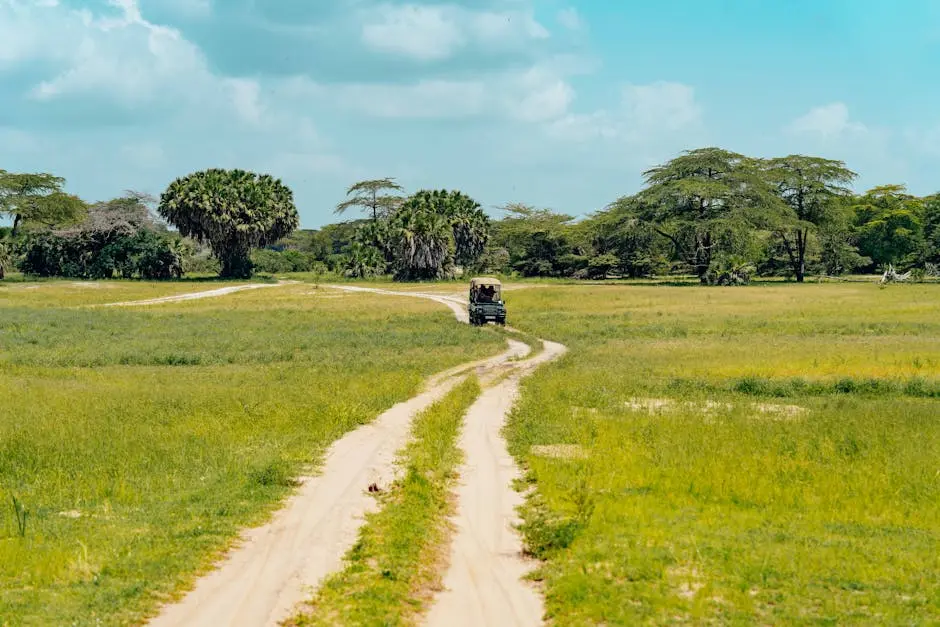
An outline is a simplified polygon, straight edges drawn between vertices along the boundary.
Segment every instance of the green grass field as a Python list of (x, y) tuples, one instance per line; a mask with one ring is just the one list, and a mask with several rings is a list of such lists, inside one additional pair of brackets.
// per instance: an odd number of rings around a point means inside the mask
[[(100, 288), (78, 287), (65, 281), (0, 287), (0, 560), (0, 625), (113, 625), (135, 623), (202, 571), (245, 525), (260, 523), (291, 490), (291, 478), (318, 460), (331, 441), (413, 393), (428, 374), (503, 350), (499, 336), (454, 325), (451, 313), (428, 301), (365, 295), (348, 296), (302, 284), (242, 292), (220, 298), (126, 309), (81, 308), (76, 305), (130, 300), (221, 286), (217, 284), (102, 282)], [(13, 497), (26, 509), (25, 527), (13, 504)]]
[[(545, 561), (539, 571), (552, 624), (940, 624), (940, 292), (932, 285), (815, 284), (714, 288), (631, 285), (568, 285), (540, 282), (507, 285), (510, 324), (530, 334), (566, 343), (570, 353), (528, 378), (506, 434), (535, 491), (525, 509), (523, 531), (530, 551)], [(243, 526), (261, 522), (291, 490), (291, 478), (318, 460), (331, 441), (413, 393), (423, 377), (503, 349), (500, 335), (453, 324), (453, 314), (438, 304), (410, 298), (341, 293), (299, 284), (148, 308), (104, 309), (86, 306), (222, 287), (219, 283), (57, 282), (0, 284), (0, 625), (136, 623), (208, 566)], [(410, 623), (440, 571), (437, 560), (460, 413), (476, 391), (469, 384), (421, 416), (402, 459), (430, 481), (405, 480), (382, 498), (383, 510), (370, 518), (345, 570), (331, 578), (303, 623), (330, 617)], [(465, 291), (462, 282), (392, 288), (454, 295)]]
[(536, 576), (544, 582), (548, 614), (553, 624), (940, 624), (940, 291), (934, 286), (833, 285), (724, 288), (615, 286), (551, 287), (508, 292), (510, 323), (529, 333), (568, 344), (570, 354), (529, 378), (507, 431), (513, 453), (528, 467), (527, 480), (538, 488), (526, 507), (524, 531), (530, 551), (546, 560)]

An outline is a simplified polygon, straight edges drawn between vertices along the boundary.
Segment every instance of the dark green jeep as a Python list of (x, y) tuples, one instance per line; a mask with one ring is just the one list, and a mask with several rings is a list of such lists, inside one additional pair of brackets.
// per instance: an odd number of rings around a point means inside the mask
[(498, 279), (485, 277), (471, 279), (468, 311), (470, 323), (475, 326), (485, 324), (491, 320), (500, 325), (505, 325), (506, 309), (501, 296), (501, 283)]

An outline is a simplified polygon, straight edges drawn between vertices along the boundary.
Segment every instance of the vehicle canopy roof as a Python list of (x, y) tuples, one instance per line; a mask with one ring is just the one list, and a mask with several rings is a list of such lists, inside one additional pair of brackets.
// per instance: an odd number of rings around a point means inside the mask
[(471, 287), (488, 286), (501, 286), (501, 283), (499, 279), (488, 277), (478, 277), (471, 279)]

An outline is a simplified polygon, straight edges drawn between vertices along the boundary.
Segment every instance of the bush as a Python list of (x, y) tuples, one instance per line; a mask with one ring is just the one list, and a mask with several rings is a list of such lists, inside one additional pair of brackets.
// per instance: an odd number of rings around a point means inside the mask
[(183, 272), (181, 257), (168, 239), (150, 230), (142, 230), (132, 235), (102, 231), (78, 231), (67, 233), (42, 232), (34, 234), (26, 240), (21, 270), (26, 274), (43, 277), (52, 277), (56, 276), (89, 279), (106, 279), (115, 277), (148, 279), (152, 280), (178, 278)]
[(616, 269), (620, 263), (618, 258), (614, 254), (606, 253), (589, 258), (587, 269), (588, 277), (592, 279), (606, 279), (609, 273)]

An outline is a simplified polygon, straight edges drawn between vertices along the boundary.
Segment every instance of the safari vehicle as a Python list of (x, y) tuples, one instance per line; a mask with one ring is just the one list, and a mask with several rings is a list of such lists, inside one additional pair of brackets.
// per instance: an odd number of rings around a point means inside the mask
[(468, 310), (470, 323), (475, 326), (485, 324), (491, 320), (500, 325), (505, 325), (506, 309), (501, 294), (501, 283), (498, 279), (485, 277), (471, 278)]

